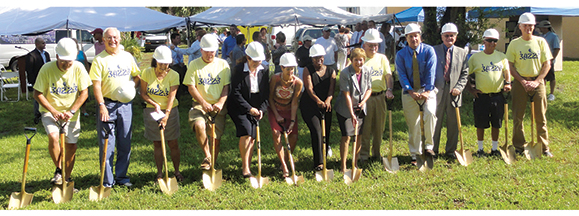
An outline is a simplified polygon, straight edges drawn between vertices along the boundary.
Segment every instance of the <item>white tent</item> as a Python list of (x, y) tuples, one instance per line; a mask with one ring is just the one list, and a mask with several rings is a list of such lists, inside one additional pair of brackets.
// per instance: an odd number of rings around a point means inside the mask
[(185, 25), (185, 19), (180, 17), (173, 16), (143, 7), (57, 7), (37, 8), (15, 7), (5, 7), (0, 9), (0, 35), (31, 34), (43, 33), (55, 29), (77, 29), (92, 30), (99, 28), (115, 27), (121, 31), (151, 31), (165, 29)]

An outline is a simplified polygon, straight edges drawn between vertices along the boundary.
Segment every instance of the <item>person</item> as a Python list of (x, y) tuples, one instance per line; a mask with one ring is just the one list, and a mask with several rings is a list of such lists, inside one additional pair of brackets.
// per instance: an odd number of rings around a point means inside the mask
[[(383, 54), (385, 53), (386, 46), (385, 41), (385, 37), (381, 31), (378, 31), (380, 36), (381, 41), (382, 40), (379, 44), (378, 51), (376, 52)], [(368, 23), (368, 29), (376, 29), (377, 31), (377, 28), (374, 20), (369, 20)]]
[[(201, 165), (201, 169), (205, 170), (209, 170), (211, 166), (211, 156), (216, 161), (219, 153), (221, 137), (225, 128), (225, 117), (227, 113), (227, 109), (225, 105), (230, 89), (230, 71), (229, 64), (224, 59), (214, 58), (219, 46), (217, 38), (210, 34), (206, 34), (201, 39), (200, 44), (202, 57), (194, 60), (190, 63), (183, 84), (187, 85), (193, 101), (192, 106), (189, 112), (189, 117), (188, 121), (191, 127), (196, 134), (197, 140), (203, 151), (205, 156)], [(214, 116), (215, 137), (209, 137), (214, 140), (215, 156), (211, 155), (209, 140), (207, 134), (211, 135), (211, 128), (205, 125), (209, 123), (206, 119), (206, 115)]]
[(242, 173), (243, 177), (248, 178), (252, 176), (250, 166), (253, 151), (253, 147), (257, 134), (256, 129), (257, 125), (257, 121), (261, 120), (264, 115), (267, 111), (269, 95), (269, 68), (265, 68), (261, 65), (261, 61), (265, 60), (264, 49), (260, 42), (255, 41), (250, 43), (245, 51), (246, 54), (236, 66), (232, 75), (231, 94), (227, 99), (228, 113), (235, 125), (236, 129), (236, 136), (239, 137), (239, 148), (242, 161)]
[(310, 49), (312, 46), (312, 42), (313, 38), (309, 35), (305, 35), (302, 40), (303, 45), (299, 47), (294, 54), (296, 58), (298, 65), (298, 77), (304, 81), (305, 82), (303, 75), (304, 68), (308, 66), (308, 65), (312, 63), (312, 60), (310, 54)]
[(229, 59), (229, 54), (233, 49), (236, 45), (236, 39), (235, 39), (238, 33), (238, 30), (236, 25), (232, 24), (231, 26), (230, 24), (230, 36), (229, 36), (224, 40), (222, 50), (222, 59), (227, 60)]
[(550, 93), (548, 96), (548, 100), (551, 101), (555, 100), (554, 92), (556, 84), (555, 71), (554, 71), (556, 59), (560, 51), (560, 41), (558, 36), (552, 28), (551, 23), (547, 20), (542, 20), (537, 26), (542, 34), (541, 37), (545, 38), (549, 46), (551, 53), (553, 57), (551, 61), (551, 67), (549, 71), (545, 77), (545, 81), (547, 81), (551, 84), (549, 86), (550, 88)]
[(361, 22), (357, 22), (354, 28), (354, 31), (350, 39), (350, 46), (352, 46), (350, 51), (354, 49), (355, 48), (360, 48), (360, 44), (358, 42), (361, 37)]
[(279, 73), (282, 71), (280, 65), (280, 60), (282, 55), (288, 52), (287, 48), (286, 47), (286, 38), (284, 33), (280, 31), (276, 35), (276, 43), (274, 47), (274, 51), (270, 54), (272, 54), (272, 61), (274, 64), (275, 68), (274, 73)]
[(99, 54), (103, 51), (104, 51), (106, 47), (103, 40), (103, 31), (101, 28), (97, 28), (91, 32), (95, 41), (94, 46), (95, 52), (95, 56)]
[[(242, 34), (238, 34), (236, 37), (236, 41), (237, 45), (232, 51), (230, 54), (231, 61), (230, 68), (235, 68), (235, 67), (239, 62), (240, 61), (245, 58), (245, 45), (247, 40), (246, 40), (244, 35)], [(234, 73), (235, 71), (236, 70), (231, 71)], [(230, 76), (233, 77), (233, 75)]]
[(504, 53), (495, 50), (499, 37), (499, 32), (494, 29), (487, 29), (483, 36), (485, 49), (481, 52), (476, 53), (471, 56), (468, 61), (469, 69), (469, 74), (474, 77), (476, 89), (469, 85), (466, 86), (467, 90), (475, 97), (473, 107), (475, 126), (477, 129), (477, 138), (478, 148), (477, 155), (480, 157), (486, 156), (483, 145), (485, 129), (492, 125), (491, 133), (492, 147), (490, 155), (500, 157), (500, 153), (498, 150), (498, 139), (500, 130), (502, 123), (504, 112), (509, 110), (504, 110), (504, 105), (506, 102), (502, 94), (503, 91), (508, 92), (511, 90), (509, 66), (508, 61)]
[[(434, 129), (436, 121), (436, 96), (437, 90), (435, 86), (436, 64), (436, 54), (432, 46), (422, 43), (421, 32), (420, 26), (414, 23), (406, 25), (405, 29), (408, 45), (398, 52), (396, 58), (395, 66), (399, 76), (399, 81), (402, 87), (402, 102), (405, 118), (408, 128), (409, 140), (408, 144), (412, 159), (411, 163), (416, 166), (416, 155), (422, 155), (424, 150), (428, 154), (435, 156), (433, 149), (434, 146), (433, 141)], [(424, 118), (424, 134), (421, 133), (420, 120), (421, 122), (420, 107), (418, 103), (422, 103)], [(421, 138), (422, 134), (425, 138), (425, 149), (423, 149)]]
[[(140, 94), (147, 106), (143, 109), (143, 119), (145, 127), (144, 137), (150, 141), (153, 141), (154, 151), (153, 153), (157, 170), (156, 180), (164, 177), (163, 172), (164, 157), (162, 149), (164, 144), (160, 135), (160, 128), (164, 129), (164, 139), (167, 140), (174, 169), (174, 175), (177, 181), (181, 182), (184, 178), (179, 170), (180, 162), (180, 150), (178, 144), (178, 139), (180, 135), (180, 123), (179, 112), (177, 108), (179, 103), (176, 97), (179, 86), (179, 74), (168, 66), (172, 63), (172, 52), (169, 47), (163, 45), (156, 48), (154, 52), (150, 67), (144, 70), (141, 77), (140, 90)], [(164, 113), (165, 116), (157, 121), (152, 116), (153, 113)]]
[(526, 143), (524, 135), (523, 124), (523, 120), (529, 96), (533, 95), (535, 110), (534, 116), (538, 138), (537, 143), (542, 145), (544, 156), (553, 157), (549, 147), (549, 143), (546, 114), (547, 106), (546, 90), (544, 80), (551, 66), (552, 55), (547, 42), (544, 38), (533, 35), (535, 20), (534, 14), (528, 13), (524, 13), (519, 17), (518, 26), (522, 33), (522, 36), (512, 41), (507, 49), (506, 55), (509, 62), (510, 70), (511, 74), (515, 80), (512, 89), (512, 96), (513, 132), (512, 142), (517, 152), (524, 152), (523, 144)]
[[(181, 42), (181, 37), (179, 33), (173, 33), (170, 35), (171, 41), (170, 47), (172, 51), (172, 61), (170, 65), (170, 68), (175, 71), (179, 74), (179, 82), (182, 83), (182, 81), (187, 70), (187, 68), (184, 62), (183, 54), (188, 54), (189, 49), (183, 50), (178, 47)], [(182, 85), (180, 85), (177, 92), (177, 97), (181, 96), (185, 94), (186, 94), (186, 86)], [(191, 54), (190, 57), (191, 59)]]
[(343, 27), (339, 29), (339, 34), (334, 35), (334, 39), (338, 47), (338, 54), (336, 59), (337, 65), (337, 70), (341, 70), (345, 67), (348, 50), (347, 46), (349, 46), (349, 43), (348, 38), (346, 35), (346, 29), (347, 28)]
[(400, 30), (399, 28), (395, 28), (393, 35), (395, 40), (395, 42), (401, 41), (400, 40), (400, 38), (404, 35)]
[[(90, 77), (93, 83), (94, 96), (97, 103), (97, 129), (99, 144), (100, 159), (102, 164), (102, 150), (104, 146), (105, 138), (105, 127), (113, 129), (109, 137), (106, 155), (106, 164), (103, 185), (108, 188), (117, 185), (131, 187), (132, 183), (127, 175), (130, 162), (132, 129), (132, 100), (135, 94), (135, 88), (138, 84), (140, 80), (140, 70), (133, 57), (130, 53), (121, 50), (120, 43), (121, 38), (119, 30), (113, 27), (104, 30), (103, 38), (106, 49), (95, 57), (91, 66), (90, 73)], [(117, 157), (116, 164), (113, 163), (114, 157), (115, 145), (117, 152)], [(115, 164), (115, 173), (113, 177), (113, 164)], [(112, 122), (112, 126), (107, 123)]]
[(468, 71), (467, 50), (454, 45), (457, 39), (458, 30), (455, 24), (448, 23), (443, 26), (441, 34), (442, 44), (434, 46), (438, 61), (436, 71), (435, 86), (438, 90), (436, 97), (437, 104), (436, 113), (437, 118), (434, 136), (434, 151), (438, 156), (439, 152), (440, 139), (443, 125), (443, 121), (446, 121), (446, 134), (447, 138), (445, 148), (445, 156), (451, 160), (456, 158), (454, 153), (457, 147), (459, 133), (456, 112), (456, 110), (453, 105), (453, 100), (457, 102), (456, 105), (460, 107), (462, 99), (462, 93), (467, 82)]
[[(26, 64), (25, 68), (27, 77), (27, 81), (34, 87), (39, 72), (43, 65), (51, 61), (49, 52), (45, 51), (46, 43), (42, 37), (37, 37), (35, 40), (35, 49), (29, 52), (26, 56)], [(34, 123), (37, 124), (40, 122), (42, 116), (39, 110), (40, 107), (38, 101), (35, 100), (33, 104), (34, 114)]]
[(281, 137), (284, 130), (288, 135), (288, 139), (292, 153), (294, 150), (297, 143), (298, 135), (297, 110), (298, 109), (303, 83), (298, 77), (294, 75), (294, 70), (297, 65), (297, 62), (294, 55), (290, 53), (285, 53), (280, 59), (280, 65), (282, 72), (272, 75), (269, 87), (269, 99), (268, 118), (273, 134), (274, 147), (280, 159), (283, 175), (283, 177), (289, 177), (289, 172), (287, 164), (288, 157), (283, 150), (285, 147), (282, 143)]
[[(273, 41), (272, 39), (268, 37), (267, 27), (262, 27), (260, 30), (260, 41), (266, 44), (266, 46), (264, 46), (264, 48), (266, 51), (266, 53), (271, 53), (271, 50), (273, 50), (273, 45), (274, 47)], [(268, 58), (267, 54), (266, 57), (267, 58)]]
[(338, 47), (334, 38), (330, 38), (331, 33), (331, 29), (330, 26), (325, 26), (322, 30), (322, 37), (318, 38), (315, 43), (315, 44), (319, 44), (323, 46), (325, 50), (326, 54), (324, 57), (324, 65), (331, 67), (335, 70), (337, 70), (337, 67), (336, 60), (338, 56)]
[(382, 41), (380, 33), (377, 29), (372, 28), (367, 30), (362, 40), (364, 41), (363, 48), (366, 57), (364, 65), (369, 71), (372, 82), (371, 89), (372, 91), (369, 98), (366, 103), (366, 116), (364, 121), (364, 125), (362, 129), (364, 132), (361, 137), (360, 161), (364, 164), (370, 158), (370, 148), (372, 148), (372, 157), (375, 161), (381, 159), (380, 146), (382, 142), (382, 138), (386, 121), (387, 114), (386, 99), (394, 99), (393, 90), (393, 80), (389, 62), (385, 55), (378, 52), (379, 45)]
[[(88, 88), (91, 84), (89, 76), (84, 66), (79, 62), (75, 61), (78, 51), (75, 42), (70, 38), (62, 38), (58, 43), (55, 49), (57, 60), (43, 65), (39, 72), (37, 81), (34, 85), (34, 98), (41, 106), (40, 111), (42, 115), (41, 119), (49, 139), (48, 146), (49, 153), (56, 168), (54, 176), (50, 181), (52, 184), (61, 185), (64, 179), (70, 182), (75, 160), (75, 155), (81, 127), (80, 120), (80, 116), (77, 112), (88, 96)], [(62, 123), (65, 136), (65, 141), (64, 150), (59, 144), (60, 126)], [(66, 176), (62, 176), (62, 163), (66, 163), (66, 168), (65, 172)], [(67, 151), (63, 162), (62, 160), (62, 151)]]
[(226, 38), (227, 38), (228, 28), (224, 28), (222, 31), (222, 33), (218, 36), (218, 40), (220, 44), (221, 47), (223, 43)]
[(264, 49), (265, 59), (266, 60), (262, 61), (262, 65), (265, 67), (269, 67), (269, 63), (268, 63), (271, 58), (271, 53), (269, 49), (266, 47), (268, 46), (265, 39), (262, 39), (261, 36), (262, 33), (265, 28), (264, 29), (263, 27), (261, 32), (254, 32), (252, 36), (253, 41), (257, 41), (258, 42), (262, 45)]
[(362, 38), (365, 34), (368, 29), (369, 29), (368, 22), (367, 20), (363, 20), (361, 23), (360, 28), (360, 32), (359, 34), (357, 43), (359, 43), (361, 47), (363, 42), (362, 39)]
[[(348, 148), (351, 136), (356, 136), (356, 140), (354, 140), (357, 144), (353, 154), (358, 155), (361, 147), (360, 143), (363, 132), (364, 122), (367, 111), (366, 103), (370, 97), (372, 90), (372, 80), (370, 70), (364, 64), (366, 58), (364, 50), (360, 48), (357, 48), (352, 51), (350, 56), (351, 64), (340, 73), (340, 80), (339, 85), (340, 89), (340, 93), (335, 103), (335, 107), (338, 122), (342, 136), (340, 142), (341, 172), (345, 173), (348, 153)], [(355, 167), (357, 167), (357, 161), (353, 161)]]
[(391, 24), (386, 22), (387, 23), (383, 23), (380, 29), (380, 31), (384, 37), (383, 39), (384, 41), (384, 53), (387, 57), (389, 61), (393, 61), (393, 58), (396, 51), (395, 46), (395, 40), (391, 34), (389, 32), (391, 28)]
[[(323, 168), (323, 151), (322, 128), (321, 124), (322, 114), (325, 121), (325, 138), (327, 153), (328, 157), (332, 155), (330, 144), (330, 140), (332, 117), (332, 102), (336, 81), (336, 71), (333, 69), (324, 65), (323, 60), (325, 53), (325, 49), (318, 44), (313, 46), (308, 50), (311, 63), (306, 65), (303, 71), (303, 80), (305, 91), (304, 95), (300, 101), (300, 107), (302, 118), (310, 130), (311, 143), (313, 155), (314, 170), (319, 171)], [(300, 63), (298, 59), (298, 67)]]
[[(90, 68), (89, 63), (88, 63), (86, 55), (82, 49), (82, 46), (78, 43), (77, 39), (73, 38), (72, 39), (75, 43), (77, 46), (78, 53), (75, 60), (81, 62), (87, 72), (88, 70), (89, 72)], [(87, 98), (81, 107), (81, 111), (83, 115), (88, 117), (89, 115), (86, 110), (86, 104), (90, 99), (91, 98)]]

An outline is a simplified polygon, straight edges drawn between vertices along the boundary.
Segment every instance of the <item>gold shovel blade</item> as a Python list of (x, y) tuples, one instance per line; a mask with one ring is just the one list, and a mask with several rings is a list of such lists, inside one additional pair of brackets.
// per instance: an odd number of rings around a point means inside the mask
[(25, 207), (31, 204), (33, 198), (33, 194), (26, 193), (25, 191), (21, 192), (14, 192), (11, 194), (8, 208), (9, 210), (13, 210)]
[(53, 201), (57, 204), (67, 202), (71, 200), (74, 192), (74, 182), (67, 182), (63, 180), (63, 181), (62, 185), (54, 186), (52, 190), (52, 195)]
[(515, 154), (515, 150), (514, 146), (510, 145), (511, 146), (504, 145), (499, 147), (499, 150), (503, 159), (506, 162), (504, 163), (510, 164), (514, 163), (516, 160)]
[(106, 198), (110, 196), (111, 192), (111, 188), (109, 187), (105, 187), (101, 185), (99, 186), (94, 186), (90, 187), (89, 200), (92, 201), (98, 201), (104, 198)]
[(325, 176), (324, 174), (324, 170), (320, 171), (316, 171), (315, 174), (316, 181), (321, 182), (321, 181), (325, 181), (330, 182), (334, 177), (334, 173), (332, 169), (326, 169), (325, 172)]
[(301, 184), (305, 182), (305, 179), (301, 176), (293, 175), (295, 176), (287, 177), (285, 179), (286, 183), (288, 183), (290, 185), (297, 185)]
[(211, 191), (214, 191), (222, 185), (222, 170), (215, 170), (213, 171), (209, 170), (207, 171), (203, 171), (202, 180), (203, 180), (203, 184), (205, 188)]
[(392, 157), (390, 161), (389, 161), (387, 157), (383, 157), (382, 159), (384, 168), (387, 172), (394, 174), (395, 173), (399, 170), (399, 163), (397, 157)]
[(434, 164), (432, 156), (427, 156), (423, 154), (424, 155), (419, 155), (417, 158), (417, 165), (419, 169), (421, 172), (425, 172), (430, 170), (432, 169)]
[(268, 177), (262, 177), (258, 176), (256, 177), (250, 177), (250, 183), (252, 187), (258, 189), (256, 188), (261, 188), (265, 185), (269, 184), (269, 182), (270, 182)]
[(542, 153), (542, 145), (538, 143), (534, 143), (532, 142), (524, 145), (524, 153), (527, 159), (530, 160), (536, 159), (541, 157)]
[(166, 178), (161, 178), (157, 179), (159, 185), (162, 192), (166, 194), (171, 195), (176, 192), (179, 188), (177, 180), (173, 177), (174, 178), (170, 178), (164, 179)]
[(347, 169), (344, 173), (344, 182), (348, 185), (349, 185), (354, 182), (360, 179), (362, 175), (362, 169), (355, 169), (354, 171), (350, 169)]
[(457, 158), (457, 159), (461, 165), (466, 166), (470, 165), (473, 161), (472, 152), (469, 150), (464, 150), (464, 153), (463, 150), (457, 150), (456, 152), (455, 150), (455, 155)]

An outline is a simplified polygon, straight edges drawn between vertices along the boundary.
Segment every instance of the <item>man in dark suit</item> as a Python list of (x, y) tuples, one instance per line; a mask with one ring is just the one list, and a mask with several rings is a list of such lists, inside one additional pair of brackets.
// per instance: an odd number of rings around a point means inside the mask
[[(49, 53), (45, 51), (46, 43), (43, 38), (37, 37), (35, 40), (35, 49), (28, 53), (26, 57), (26, 65), (27, 79), (30, 84), (34, 86), (38, 73), (41, 67), (46, 63), (50, 61), (50, 57)], [(39, 123), (41, 116), (39, 110), (39, 106), (38, 102), (34, 99), (34, 123), (37, 124)], [(30, 86), (28, 91), (34, 91)]]
[(435, 86), (438, 90), (437, 97), (437, 106), (436, 113), (437, 119), (434, 136), (434, 152), (438, 154), (441, 133), (442, 123), (446, 114), (447, 140), (445, 150), (445, 155), (452, 159), (456, 159), (454, 152), (457, 148), (458, 136), (458, 127), (455, 108), (452, 104), (452, 100), (458, 97), (457, 105), (461, 107), (461, 95), (467, 82), (468, 71), (467, 52), (465, 49), (453, 45), (456, 41), (458, 32), (456, 25), (452, 23), (448, 23), (443, 26), (441, 34), (443, 43), (438, 45), (434, 46), (438, 61), (436, 71)]

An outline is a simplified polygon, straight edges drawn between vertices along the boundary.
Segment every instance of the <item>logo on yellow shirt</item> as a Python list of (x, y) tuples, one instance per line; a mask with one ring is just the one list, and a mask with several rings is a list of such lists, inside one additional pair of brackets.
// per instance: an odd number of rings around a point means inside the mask
[(520, 56), (519, 60), (525, 60), (538, 59), (538, 53), (533, 52), (530, 48), (527, 53), (523, 53), (520, 51), (519, 50)]
[(150, 94), (160, 96), (167, 96), (169, 95), (169, 91), (166, 87), (163, 91), (163, 88), (162, 90), (159, 84), (157, 84), (157, 88), (153, 88), (147, 87), (147, 93)]
[(212, 74), (208, 74), (208, 77), (199, 77), (199, 80), (198, 85), (215, 85), (220, 84), (221, 79), (219, 75), (216, 75), (218, 76), (214, 78), (210, 75)]
[(502, 71), (503, 66), (501, 65), (497, 65), (493, 64), (492, 60), (490, 63), (490, 65), (486, 65), (482, 64), (482, 72), (488, 72), (486, 73), (490, 72), (497, 71)]
[(115, 69), (108, 68), (109, 73), (108, 76), (110, 78), (114, 78), (118, 77), (129, 76), (130, 74), (130, 69), (126, 68), (121, 68), (120, 65), (117, 65), (117, 68)]
[(74, 86), (68, 86), (66, 82), (63, 82), (63, 86), (62, 87), (58, 87), (57, 88), (56, 83), (52, 83), (52, 85), (50, 89), (50, 93), (58, 95), (73, 94), (77, 92), (78, 92), (78, 86), (75, 84), (72, 85)]

